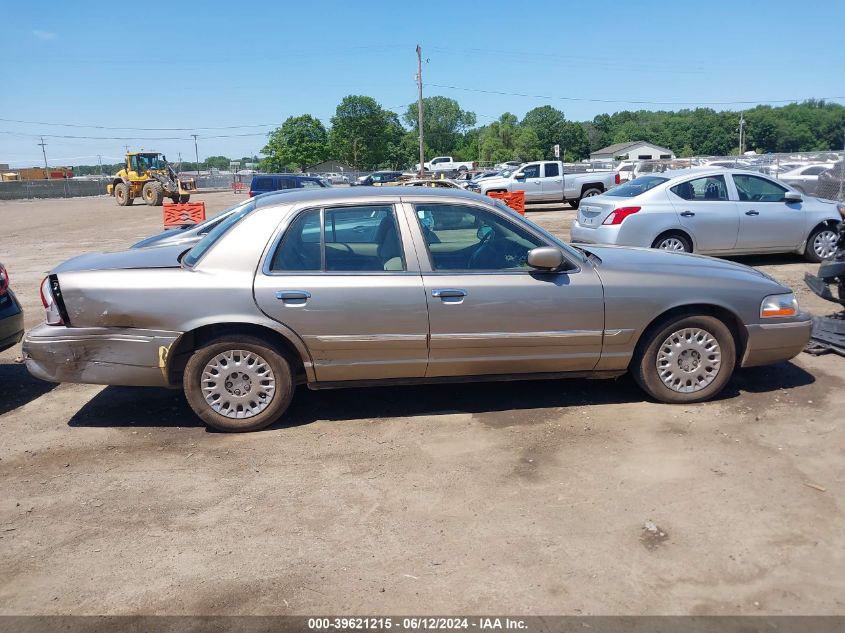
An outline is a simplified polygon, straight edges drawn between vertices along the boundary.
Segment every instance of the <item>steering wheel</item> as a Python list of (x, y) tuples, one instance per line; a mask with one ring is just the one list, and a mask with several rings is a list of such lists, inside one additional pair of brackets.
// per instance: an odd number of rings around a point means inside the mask
[(527, 259), (527, 249), (520, 245), (504, 237), (499, 237), (486, 239), (470, 256), (468, 264), (468, 269), (512, 269), (521, 267)]

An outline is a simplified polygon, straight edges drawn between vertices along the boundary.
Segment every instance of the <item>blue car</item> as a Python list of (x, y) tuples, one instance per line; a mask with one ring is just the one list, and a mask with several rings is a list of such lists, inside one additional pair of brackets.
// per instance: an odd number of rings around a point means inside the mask
[(331, 187), (326, 180), (315, 176), (306, 176), (295, 174), (263, 174), (254, 176), (252, 180), (249, 193), (249, 197), (268, 192), (289, 189), (306, 188), (326, 188)]

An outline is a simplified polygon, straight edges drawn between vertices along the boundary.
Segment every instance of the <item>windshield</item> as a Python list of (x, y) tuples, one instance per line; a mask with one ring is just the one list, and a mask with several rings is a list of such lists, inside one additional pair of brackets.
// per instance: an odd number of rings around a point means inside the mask
[(657, 176), (641, 176), (615, 188), (605, 193), (604, 196), (622, 197), (624, 198), (637, 196), (655, 187), (660, 184), (668, 181), (668, 178)]
[(238, 211), (233, 213), (221, 223), (216, 226), (187, 252), (182, 261), (185, 266), (193, 267), (212, 246), (217, 241), (232, 227), (248, 214), (256, 208), (254, 202), (246, 205)]

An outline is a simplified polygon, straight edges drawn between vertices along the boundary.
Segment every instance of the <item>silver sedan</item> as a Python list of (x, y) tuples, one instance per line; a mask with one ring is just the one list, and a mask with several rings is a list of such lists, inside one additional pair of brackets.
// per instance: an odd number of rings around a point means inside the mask
[(239, 208), (192, 247), (177, 245), (79, 256), (54, 268), (41, 285), (47, 321), (27, 334), (22, 348), (28, 371), (48, 381), (183, 388), (192, 409), (211, 427), (233, 431), (257, 430), (281, 418), (290, 403), (297, 383), (316, 389), (375, 384), (580, 376), (611, 378), (629, 371), (650, 397), (668, 403), (698, 402), (718, 395), (736, 368), (782, 361), (798, 354), (809, 338), (811, 323), (788, 288), (750, 267), (711, 258), (652, 250), (603, 247), (573, 248), (490, 198), (451, 189), (387, 187), (303, 190), (283, 196), (258, 198)]
[(802, 254), (810, 261), (818, 262), (835, 254), (837, 235), (835, 227), (845, 213), (845, 205), (806, 196), (760, 173), (720, 168), (706, 168), (661, 173), (642, 176), (583, 203), (571, 228), (571, 239), (575, 242), (646, 247), (714, 255), (726, 255), (792, 252)]

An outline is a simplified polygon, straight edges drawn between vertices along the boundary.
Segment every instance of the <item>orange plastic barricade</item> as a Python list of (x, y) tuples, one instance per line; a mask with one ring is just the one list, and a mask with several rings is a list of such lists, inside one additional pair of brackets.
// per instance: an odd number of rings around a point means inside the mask
[(193, 202), (189, 203), (175, 204), (171, 203), (163, 205), (163, 210), (164, 228), (171, 228), (195, 224), (204, 221), (206, 217), (204, 202)]
[(234, 192), (237, 193), (242, 192), (246, 190), (246, 183), (236, 181), (232, 183), (232, 187)]
[(509, 207), (521, 215), (525, 215), (525, 191), (505, 192), (491, 192), (493, 191), (487, 193), (488, 196), (493, 198), (500, 199)]

